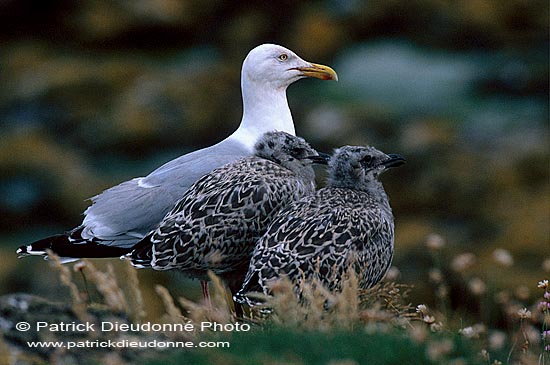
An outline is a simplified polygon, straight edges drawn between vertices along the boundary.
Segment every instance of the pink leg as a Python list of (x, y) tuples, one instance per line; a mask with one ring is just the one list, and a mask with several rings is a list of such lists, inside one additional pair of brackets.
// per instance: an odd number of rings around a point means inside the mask
[(212, 306), (209, 294), (208, 285), (208, 281), (206, 281), (200, 280), (203, 297), (203, 298), (208, 306), (208, 307), (212, 307)]

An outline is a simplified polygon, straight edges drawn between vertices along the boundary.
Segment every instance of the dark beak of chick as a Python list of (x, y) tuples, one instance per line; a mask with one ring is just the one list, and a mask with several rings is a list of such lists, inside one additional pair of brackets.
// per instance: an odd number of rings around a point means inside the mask
[(406, 161), (404, 157), (398, 154), (388, 154), (389, 159), (383, 162), (382, 165), (383, 165), (387, 168), (399, 167), (406, 163)]
[(318, 155), (312, 156), (310, 156), (306, 157), (312, 161), (312, 162), (316, 164), (320, 164), (327, 165), (329, 160), (331, 156), (330, 154), (322, 153), (323, 152), (318, 152)]

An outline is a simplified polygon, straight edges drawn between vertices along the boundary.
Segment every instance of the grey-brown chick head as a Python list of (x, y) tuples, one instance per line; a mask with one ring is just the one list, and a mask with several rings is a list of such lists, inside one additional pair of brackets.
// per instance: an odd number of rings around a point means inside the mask
[(382, 173), (390, 168), (400, 166), (404, 164), (405, 160), (401, 155), (395, 154), (387, 154), (370, 146), (344, 146), (335, 150), (329, 162), (329, 170), (328, 185), (335, 187), (343, 187), (355, 189), (359, 189), (368, 188), (370, 184), (378, 184), (378, 177)]
[(268, 132), (261, 136), (254, 148), (254, 154), (259, 157), (272, 161), (294, 172), (299, 173), (305, 168), (311, 169), (311, 165), (314, 163), (327, 164), (327, 159), (326, 155), (320, 154), (307, 143), (303, 138), (295, 136), (285, 132), (277, 131), (272, 132)]

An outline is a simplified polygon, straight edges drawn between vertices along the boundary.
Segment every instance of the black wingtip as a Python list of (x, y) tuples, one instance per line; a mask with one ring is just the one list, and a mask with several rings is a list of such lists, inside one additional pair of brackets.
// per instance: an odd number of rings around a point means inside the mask
[(47, 250), (50, 250), (59, 256), (67, 259), (90, 258), (99, 258), (118, 257), (130, 252), (132, 248), (127, 248), (103, 245), (99, 243), (87, 241), (81, 239), (75, 242), (68, 234), (50, 236), (27, 245), (21, 246), (15, 251), (19, 258), (35, 255), (47, 257)]
[(30, 256), (47, 256), (47, 249), (53, 249), (56, 242), (67, 240), (66, 235), (57, 235), (49, 237), (34, 242), (28, 245), (22, 245), (15, 251), (19, 258)]

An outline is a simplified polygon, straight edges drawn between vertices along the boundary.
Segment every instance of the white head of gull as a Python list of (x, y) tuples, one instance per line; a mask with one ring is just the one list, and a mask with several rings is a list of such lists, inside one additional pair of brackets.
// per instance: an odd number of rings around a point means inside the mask
[(327, 80), (337, 80), (337, 73), (329, 67), (305, 61), (289, 49), (273, 44), (263, 44), (253, 49), (244, 60), (241, 73), (241, 85), (243, 104), (243, 116), (239, 128), (229, 138), (235, 139), (243, 143), (251, 150), (258, 139), (263, 133), (275, 130), (295, 134), (295, 129), (290, 109), (287, 101), (286, 90), (291, 84), (302, 78), (311, 77)]

